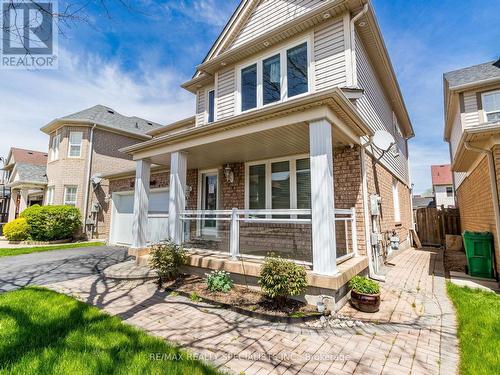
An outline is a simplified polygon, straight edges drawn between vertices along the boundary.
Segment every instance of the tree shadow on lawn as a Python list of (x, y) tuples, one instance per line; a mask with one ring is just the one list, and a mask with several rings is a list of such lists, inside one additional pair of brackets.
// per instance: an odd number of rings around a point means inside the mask
[[(130, 326), (123, 324), (118, 318), (109, 316), (90, 306), (66, 296), (40, 288), (27, 288), (0, 296), (0, 325), (3, 329), (0, 333), (0, 373), (16, 373), (51, 374), (63, 373), (108, 374), (160, 373), (171, 374), (217, 374), (214, 369), (189, 357), (185, 352), (164, 342), (160, 339), (149, 336)], [(154, 361), (150, 358), (158, 353), (162, 355), (163, 360)]]

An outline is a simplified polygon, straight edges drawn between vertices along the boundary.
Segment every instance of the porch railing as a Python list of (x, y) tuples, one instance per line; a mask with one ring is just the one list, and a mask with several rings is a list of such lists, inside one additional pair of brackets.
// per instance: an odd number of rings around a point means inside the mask
[[(201, 210), (189, 210), (181, 213), (181, 220), (184, 224), (183, 242), (186, 247), (205, 249), (230, 254), (233, 258), (242, 257), (254, 257), (261, 258), (271, 253), (311, 265), (313, 260), (312, 247), (311, 218), (311, 210), (307, 209), (267, 210), (245, 210), (234, 209), (213, 211)], [(353, 209), (336, 209), (334, 213), (336, 224), (337, 258), (338, 263), (346, 260), (354, 255), (357, 251), (356, 215)]]

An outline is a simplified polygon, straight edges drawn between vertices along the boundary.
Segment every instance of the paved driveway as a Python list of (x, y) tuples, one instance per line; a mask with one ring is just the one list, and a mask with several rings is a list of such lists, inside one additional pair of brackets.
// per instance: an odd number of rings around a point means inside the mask
[(126, 248), (102, 246), (100, 247), (79, 248), (73, 249), (51, 251), (0, 258), (0, 292), (16, 289), (28, 285), (42, 285), (70, 280), (101, 273), (107, 267), (114, 264), (122, 262), (127, 259), (127, 252)]
[[(119, 316), (127, 322), (185, 347), (229, 373), (251, 375), (278, 374), (390, 374), (456, 374), (458, 359), (455, 316), (451, 303), (446, 295), (441, 251), (430, 249), (415, 250), (411, 249), (393, 258), (392, 267), (383, 286), (383, 307), (379, 313), (374, 315), (376, 321), (366, 322), (359, 326), (352, 326), (352, 320), (321, 327), (307, 325), (270, 323), (244, 316), (237, 313), (201, 303), (195, 303), (181, 296), (172, 296), (158, 290), (153, 282), (115, 282), (95, 276), (91, 276), (55, 284), (50, 287), (60, 292), (76, 296), (113, 314)], [(353, 314), (355, 319), (369, 319), (347, 307), (342, 311), (346, 315)], [(161, 353), (151, 353), (158, 355), (155, 360), (164, 360)]]

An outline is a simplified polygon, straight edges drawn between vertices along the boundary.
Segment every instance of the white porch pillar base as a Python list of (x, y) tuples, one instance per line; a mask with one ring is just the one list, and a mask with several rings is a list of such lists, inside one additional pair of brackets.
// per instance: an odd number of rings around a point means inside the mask
[(151, 163), (146, 160), (138, 160), (136, 163), (136, 174), (134, 200), (133, 235), (132, 249), (139, 249), (147, 247), (147, 234), (149, 201), (150, 171)]
[(169, 238), (177, 244), (181, 244), (183, 237), (183, 226), (180, 217), (180, 213), (185, 209), (186, 203), (185, 193), (186, 187), (187, 163), (187, 157), (186, 153), (180, 152), (171, 153), (170, 183), (169, 200)]
[(26, 189), (21, 189), (19, 195), (20, 193), (19, 215), (20, 214), (28, 207), (28, 195), (29, 191)]
[(337, 273), (336, 258), (336, 240), (335, 231), (334, 198), (333, 155), (332, 132), (332, 125), (325, 119), (314, 121), (309, 123), (310, 148), (311, 188), (312, 237), (313, 259), (313, 272), (318, 274), (327, 275), (333, 275)]
[(11, 195), (9, 205), (9, 209), (8, 220), (9, 222), (14, 220), (15, 219), (16, 209), (16, 204), (18, 193), (18, 191), (16, 190), (11, 190)]

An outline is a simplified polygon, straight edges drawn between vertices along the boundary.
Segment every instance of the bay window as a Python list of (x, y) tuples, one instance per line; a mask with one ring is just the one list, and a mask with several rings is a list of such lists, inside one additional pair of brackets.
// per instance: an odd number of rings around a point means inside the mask
[(50, 161), (54, 161), (59, 159), (59, 153), (60, 141), (61, 135), (59, 134), (57, 134), (53, 137), (52, 142), (50, 155), (51, 155)]
[(263, 161), (247, 164), (247, 169), (248, 183), (246, 189), (247, 207), (252, 210), (255, 209), (273, 209), (277, 210), (300, 209), (311, 209), (310, 165), (308, 157), (301, 156), (284, 159)]
[(307, 41), (300, 44), (278, 51), (273, 55), (264, 57), (256, 62), (241, 68), (239, 72), (239, 87), (238, 87), (240, 102), (239, 108), (241, 112), (278, 102), (309, 92), (309, 54)]
[(500, 121), (500, 91), (484, 93), (482, 95), (483, 108), (485, 113), (487, 123), (488, 122), (495, 122)]

